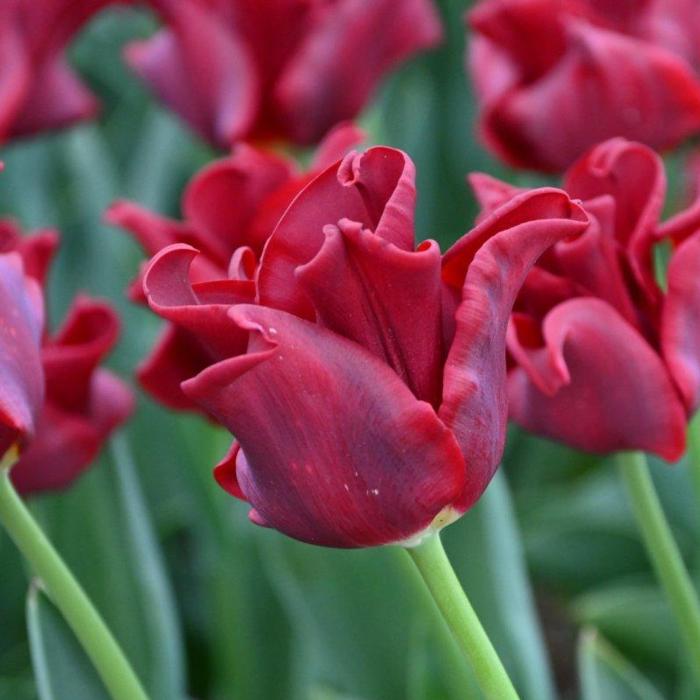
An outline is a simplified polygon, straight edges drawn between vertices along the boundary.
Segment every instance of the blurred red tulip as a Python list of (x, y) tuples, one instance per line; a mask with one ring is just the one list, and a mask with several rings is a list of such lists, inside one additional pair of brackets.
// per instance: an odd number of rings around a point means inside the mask
[[(700, 403), (700, 201), (664, 224), (659, 224), (666, 184), (662, 160), (644, 145), (615, 138), (594, 148), (568, 171), (563, 186), (571, 198), (580, 198), (591, 222), (587, 230), (575, 240), (559, 242), (548, 251), (531, 271), (516, 302), (508, 333), (508, 347), (512, 364), (509, 376), (510, 409), (512, 418), (526, 429), (586, 451), (604, 453), (620, 450), (643, 450), (674, 461), (684, 453), (687, 420)], [(487, 211), (497, 211), (519, 192), (481, 175), (472, 182)], [(656, 281), (653, 245), (667, 238), (675, 243), (668, 270), (668, 289), (665, 293)]]
[(546, 247), (581, 231), (587, 224), (584, 212), (560, 190), (542, 189), (522, 195), (471, 231), (442, 258), (436, 242), (414, 243), (414, 166), (404, 152), (377, 146), (361, 154), (351, 153), (316, 176), (289, 205), (265, 246), (249, 296), (243, 299), (238, 278), (199, 281), (197, 264), (202, 255), (189, 245), (168, 246), (152, 259), (143, 278), (150, 308), (197, 338), (209, 354), (209, 365), (183, 384), (183, 391), (237, 437), (228, 455), (215, 471), (219, 483), (230, 493), (251, 503), (251, 520), (311, 543), (339, 547), (360, 547), (415, 540), (455, 519), (475, 502), (489, 483), (502, 454), (506, 421), (505, 330), (512, 302), (528, 269)]
[[(112, 205), (105, 216), (109, 222), (126, 228), (135, 236), (149, 256), (174, 243), (187, 243), (201, 251), (190, 270), (193, 282), (206, 282), (228, 278), (228, 292), (236, 295), (239, 302), (253, 301), (255, 294), (254, 280), (261, 252), (281, 215), (300, 190), (323, 169), (340, 158), (352, 147), (364, 139), (363, 133), (352, 125), (338, 125), (322, 142), (307, 173), (300, 173), (293, 161), (245, 144), (238, 144), (230, 156), (217, 160), (203, 168), (189, 183), (182, 200), (183, 222), (174, 221), (148, 211), (133, 202), (119, 201)], [(187, 332), (174, 316), (163, 333), (157, 346), (138, 371), (139, 381), (149, 393), (168, 407), (180, 410), (199, 410), (198, 406), (183, 394), (180, 384), (212, 363), (213, 357), (196, 333)], [(224, 340), (236, 352), (244, 349), (248, 333), (235, 332)], [(145, 302), (140, 274), (129, 289), (132, 300)]]
[[(4, 395), (0, 401), (0, 415), (7, 413), (3, 401), (5, 394), (11, 399), (16, 395), (11, 382), (31, 387), (25, 391), (33, 397), (20, 403), (22, 419), (8, 423), (15, 426), (14, 432), (0, 429), (0, 453), (17, 440), (27, 443), (10, 475), (19, 492), (25, 494), (66, 487), (88, 467), (111, 432), (128, 417), (133, 408), (133, 398), (130, 390), (110, 372), (98, 366), (116, 342), (119, 324), (117, 315), (106, 303), (81, 296), (76, 298), (64, 324), (55, 334), (41, 336), (41, 290), (48, 268), (58, 242), (57, 234), (49, 230), (30, 236), (22, 236), (12, 222), (0, 221), (0, 260), (15, 260), (15, 269), (21, 269), (21, 259), (32, 295), (29, 301), (3, 303), (0, 311), (30, 323), (30, 332), (21, 329), (7, 338), (2, 337), (2, 329), (16, 327), (0, 321), (0, 384)], [(13, 281), (2, 273), (0, 288)], [(36, 411), (37, 399), (43, 397), (43, 405)], [(25, 417), (30, 414), (35, 417), (30, 424)]]
[(562, 171), (597, 142), (619, 136), (640, 141), (658, 150), (673, 147), (689, 135), (700, 132), (700, 51), (697, 38), (700, 32), (700, 4), (692, 0), (483, 0), (469, 13), (468, 20), (475, 34), (471, 40), (468, 63), (481, 104), (480, 129), (488, 148), (514, 166), (550, 171)]
[(125, 55), (128, 62), (163, 102), (206, 139), (224, 149), (241, 139), (283, 139), (305, 144), (317, 142), (335, 123), (357, 116), (386, 72), (418, 51), (434, 45), (441, 39), (440, 21), (431, 0), (259, 0), (250, 3), (237, 0), (149, 0), (166, 25), (150, 40), (130, 44)]
[(72, 72), (64, 56), (64, 50), (73, 37), (94, 14), (114, 0), (1, 0), (0, 5), (0, 142), (16, 137), (34, 134), (45, 130), (59, 128), (94, 116), (98, 109), (97, 101)]

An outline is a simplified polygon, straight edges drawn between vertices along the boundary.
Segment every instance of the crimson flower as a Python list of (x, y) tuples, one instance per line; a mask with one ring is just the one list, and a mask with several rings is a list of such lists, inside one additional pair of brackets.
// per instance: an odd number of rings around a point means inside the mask
[(432, 0), (259, 0), (250, 3), (239, 0), (149, 0), (166, 25), (153, 38), (128, 45), (125, 59), (162, 101), (208, 141), (224, 149), (241, 139), (285, 139), (304, 144), (317, 142), (337, 122), (355, 117), (371, 96), (383, 75), (398, 63), (439, 41), (442, 31)]
[[(700, 402), (700, 200), (667, 222), (660, 224), (666, 184), (662, 161), (649, 147), (615, 138), (594, 148), (571, 168), (565, 176), (564, 188), (570, 196), (580, 198), (591, 222), (587, 230), (574, 241), (560, 241), (542, 257), (529, 274), (515, 304), (507, 339), (512, 364), (509, 375), (510, 412), (513, 419), (525, 429), (589, 452), (606, 453), (621, 450), (643, 450), (673, 461), (683, 456), (687, 421)], [(488, 212), (521, 192), (485, 176), (477, 176), (472, 184)], [(653, 248), (659, 241), (673, 241), (666, 292), (656, 281)]]
[(697, 39), (700, 28), (700, 5), (694, 0), (635, 0), (624, 2), (606, 2), (599, 0), (483, 0), (467, 16), (474, 32), (467, 61), (481, 103), (480, 130), (489, 149), (514, 166), (561, 172), (593, 145), (617, 135), (640, 141), (658, 150), (672, 147), (691, 134), (700, 132), (700, 52)]
[(490, 481), (502, 454), (507, 408), (505, 388), (505, 332), (512, 301), (530, 265), (550, 244), (580, 232), (586, 225), (585, 213), (561, 191), (548, 188), (522, 194), (479, 225), (442, 256), (434, 240), (414, 245), (414, 166), (404, 152), (377, 146), (361, 154), (351, 153), (319, 174), (293, 200), (264, 247), (256, 275), (243, 290), (235, 276), (197, 282), (198, 250), (185, 244), (170, 245), (155, 256), (146, 270), (143, 286), (152, 310), (196, 336), (211, 355), (210, 365), (183, 383), (183, 392), (237, 436), (229, 453), (214, 472), (223, 489), (251, 504), (250, 519), (304, 541), (333, 547), (358, 547), (413, 541), (455, 519), (475, 502)]
[(94, 116), (98, 108), (97, 101), (72, 72), (63, 54), (65, 47), (88, 19), (112, 0), (1, 0), (0, 5), (0, 143), (11, 138), (34, 134), (41, 131), (62, 127)]
[[(299, 172), (293, 161), (246, 144), (237, 145), (230, 156), (217, 160), (203, 168), (187, 186), (182, 199), (183, 223), (157, 215), (130, 201), (119, 201), (112, 205), (105, 216), (109, 222), (126, 228), (135, 236), (150, 257), (173, 243), (187, 243), (200, 251), (192, 270), (192, 280), (198, 282), (214, 281), (229, 277), (244, 301), (254, 300), (254, 279), (261, 252), (275, 225), (296, 194), (324, 168), (336, 161), (352, 147), (364, 139), (362, 132), (352, 125), (339, 125), (321, 142), (308, 173)], [(199, 410), (198, 406), (183, 394), (179, 384), (211, 364), (214, 359), (208, 347), (199, 340), (198, 333), (192, 333), (179, 325), (176, 311), (151, 355), (138, 369), (137, 375), (142, 386), (155, 398), (167, 406), (177, 410)], [(130, 286), (130, 296), (134, 301), (145, 302), (141, 274)]]
[(75, 300), (61, 328), (53, 334), (42, 334), (43, 319), (41, 291), (51, 259), (58, 242), (57, 233), (48, 230), (29, 236), (21, 236), (16, 226), (4, 219), (0, 224), (0, 289), (2, 303), (0, 323), (0, 454), (17, 441), (22, 448), (21, 457), (11, 471), (12, 483), (24, 494), (66, 487), (92, 462), (105, 439), (132, 412), (133, 402), (131, 391), (110, 372), (98, 366), (116, 341), (118, 330), (118, 317), (106, 303), (81, 296)]

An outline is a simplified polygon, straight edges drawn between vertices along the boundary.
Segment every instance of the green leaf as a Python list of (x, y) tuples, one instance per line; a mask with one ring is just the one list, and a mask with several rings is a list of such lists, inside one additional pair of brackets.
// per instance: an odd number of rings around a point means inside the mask
[(28, 593), (26, 607), (27, 623), (32, 661), (39, 700), (109, 700), (109, 696), (97, 674), (72, 632), (57, 611), (42, 592), (36, 583), (32, 583)]
[(593, 628), (588, 628), (581, 634), (578, 650), (578, 659), (582, 696), (582, 700), (663, 700), (663, 697), (651, 682), (646, 678)]

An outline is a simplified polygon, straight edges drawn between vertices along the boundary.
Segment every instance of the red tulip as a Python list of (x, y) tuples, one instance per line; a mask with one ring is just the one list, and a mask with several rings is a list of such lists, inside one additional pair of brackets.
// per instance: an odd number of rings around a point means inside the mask
[(430, 0), (259, 0), (253, 3), (236, 0), (151, 0), (151, 4), (163, 19), (166, 27), (149, 40), (130, 44), (125, 55), (128, 62), (162, 100), (204, 138), (224, 149), (240, 139), (281, 138), (304, 144), (316, 142), (337, 122), (355, 117), (365, 105), (385, 72), (418, 51), (432, 46), (442, 37), (439, 20)]
[[(131, 391), (110, 372), (98, 366), (117, 340), (119, 318), (106, 303), (80, 296), (75, 300), (66, 320), (56, 333), (41, 338), (40, 290), (58, 240), (54, 232), (46, 231), (30, 237), (21, 237), (16, 227), (4, 220), (0, 224), (0, 251), (16, 251), (0, 255), (0, 260), (8, 260), (23, 261), (31, 296), (29, 301), (3, 303), (1, 312), (15, 316), (19, 305), (21, 318), (29, 324), (31, 332), (19, 329), (19, 342), (15, 334), (3, 339), (2, 328), (15, 328), (7, 323), (0, 323), (0, 384), (3, 396), (13, 397), (13, 382), (22, 387), (29, 386), (24, 393), (32, 397), (17, 403), (22, 410), (21, 418), (7, 424), (15, 426), (14, 433), (0, 429), (0, 453), (16, 440), (27, 444), (11, 473), (15, 487), (24, 494), (66, 487), (90, 465), (108, 435), (129, 416), (134, 405)], [(0, 416), (6, 412), (0, 398)], [(3, 272), (0, 288), (6, 283)]]
[(399, 150), (377, 146), (361, 154), (351, 153), (322, 172), (303, 189), (283, 215), (264, 248), (250, 298), (242, 301), (237, 279), (197, 281), (199, 252), (185, 244), (166, 247), (150, 261), (143, 284), (151, 309), (197, 337), (211, 358), (208, 366), (182, 384), (183, 392), (237, 436), (232, 448), (214, 474), (221, 485), (232, 494), (251, 503), (251, 520), (307, 542), (336, 547), (358, 547), (416, 540), (460, 516), (482, 494), (497, 467), (503, 447), (507, 404), (505, 390), (505, 332), (512, 301), (529, 267), (548, 245), (580, 232), (587, 225), (583, 211), (559, 190), (544, 189), (524, 194), (476, 227), (443, 257), (435, 241), (414, 244), (414, 168), (409, 158)]
[(488, 148), (512, 165), (549, 171), (561, 171), (592, 146), (607, 138), (622, 136), (640, 141), (658, 150), (673, 147), (689, 135), (700, 132), (700, 55), (697, 38), (700, 27), (700, 6), (693, 0), (672, 0), (620, 2), (593, 0), (483, 0), (469, 14), (469, 22), (476, 35), (471, 40), (468, 62), (481, 103), (480, 130)]
[(98, 108), (97, 101), (73, 73), (63, 54), (65, 47), (85, 23), (99, 10), (113, 0), (3, 0), (0, 4), (0, 142), (16, 137), (65, 126), (94, 116)]
[[(340, 125), (329, 134), (319, 147), (308, 173), (300, 173), (292, 161), (246, 144), (239, 144), (230, 156), (207, 165), (189, 183), (182, 200), (183, 222), (174, 221), (152, 213), (132, 202), (122, 201), (115, 203), (107, 213), (107, 221), (130, 230), (150, 257), (173, 243), (185, 243), (196, 247), (200, 252), (191, 271), (193, 281), (204, 282), (230, 278), (229, 292), (237, 294), (237, 301), (254, 301), (254, 280), (261, 252), (277, 221), (297, 193), (319, 172), (342, 156), (350, 148), (363, 140), (364, 135), (352, 125)], [(180, 384), (212, 363), (214, 358), (197, 333), (190, 332), (166, 313), (165, 317), (171, 319), (152, 354), (138, 370), (139, 381), (149, 393), (168, 407), (180, 410), (199, 410), (197, 406), (183, 394)], [(237, 352), (245, 348), (247, 333), (235, 332), (222, 340)], [(140, 275), (131, 285), (130, 296), (136, 301), (145, 301)]]
[[(510, 416), (525, 429), (587, 451), (601, 454), (621, 450), (643, 450), (674, 461), (684, 454), (687, 418), (700, 406), (700, 232), (700, 202), (662, 225), (659, 221), (665, 194), (665, 176), (660, 158), (646, 146), (615, 138), (596, 147), (568, 170), (563, 187), (571, 197), (580, 198), (591, 222), (587, 230), (575, 240), (558, 242), (531, 270), (516, 303), (508, 334), (508, 347), (512, 364), (509, 376)], [(668, 269), (668, 288), (666, 292), (656, 283), (653, 246), (664, 238), (676, 242)], [(482, 201), (490, 211), (499, 205), (497, 184), (483, 176), (474, 183)], [(517, 191), (501, 186), (501, 206)]]

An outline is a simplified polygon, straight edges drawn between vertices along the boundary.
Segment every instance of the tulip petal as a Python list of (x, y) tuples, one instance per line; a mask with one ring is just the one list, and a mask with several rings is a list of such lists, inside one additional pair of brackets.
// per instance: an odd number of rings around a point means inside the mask
[(15, 253), (0, 254), (0, 457), (16, 441), (24, 442), (35, 430), (37, 416), (41, 409), (44, 391), (44, 376), (40, 358), (40, 344), (43, 321), (43, 314), (40, 291), (37, 284), (24, 276), (20, 256)]
[(375, 89), (384, 73), (415, 52), (436, 45), (442, 33), (438, 17), (431, 3), (425, 0), (340, 0), (326, 8), (282, 73), (275, 88), (275, 100), (282, 116), (281, 121), (294, 139), (304, 143), (316, 142), (334, 124), (353, 117), (360, 111)]
[(319, 323), (339, 334), (358, 343), (382, 359), (397, 372), (417, 397), (438, 406), (441, 394), (442, 365), (440, 251), (436, 242), (426, 242), (415, 252), (404, 251), (353, 222), (342, 220), (338, 226), (328, 226), (325, 231), (326, 239), (317, 257), (297, 271), (299, 281), (313, 303)]
[(700, 234), (697, 233), (683, 241), (673, 254), (668, 269), (668, 290), (661, 318), (661, 342), (664, 358), (675, 383), (682, 395), (689, 413), (694, 413), (700, 404), (700, 335), (698, 321), (700, 317)]
[(385, 364), (358, 345), (324, 329), (282, 311), (243, 304), (230, 311), (238, 326), (252, 332), (248, 354), (218, 363), (183, 385), (183, 390), (234, 433), (242, 448), (237, 461), (237, 482), (255, 511), (255, 518), (295, 538), (320, 545), (343, 547), (371, 546), (404, 540), (427, 527), (436, 515), (461, 492), (465, 474), (464, 460), (452, 433), (441, 423), (430, 405), (416, 399), (397, 375)]
[(504, 445), (507, 415), (505, 338), (508, 320), (516, 296), (530, 268), (545, 250), (558, 241), (581, 232), (588, 224), (585, 213), (561, 191), (545, 189), (519, 195), (500, 208), (456, 244), (444, 257), (443, 276), (448, 286), (463, 278), (461, 301), (457, 309), (455, 333), (444, 368), (443, 401), (439, 411), (440, 417), (455, 434), (465, 455), (470, 459), (466, 485), (457, 508), (464, 511), (483, 493), (499, 463)]
[(222, 148), (228, 147), (250, 127), (258, 106), (258, 79), (252, 59), (244, 42), (217, 14), (203, 4), (189, 0), (158, 0), (155, 4), (171, 29), (162, 30), (150, 39), (127, 45), (126, 60), (139, 76), (149, 84), (160, 99), (177, 113), (204, 137)]
[(379, 236), (405, 250), (413, 250), (413, 209), (415, 204), (414, 167), (408, 156), (399, 150), (385, 147), (375, 147), (362, 154), (348, 154), (340, 165), (335, 164), (316, 177), (301, 191), (280, 220), (263, 252), (258, 279), (258, 291), (260, 303), (285, 310), (306, 318), (313, 318), (313, 307), (297, 281), (295, 274), (296, 268), (307, 263), (317, 254), (324, 242), (324, 227), (344, 219), (358, 222)]
[(190, 266), (199, 252), (192, 247), (178, 244), (164, 248), (150, 262), (144, 276), (144, 288), (150, 308), (157, 314), (193, 334), (210, 355), (210, 360), (221, 359), (239, 354), (245, 350), (248, 335), (233, 324), (226, 313), (232, 304), (251, 302), (255, 296), (254, 283), (246, 280), (225, 280), (226, 287), (223, 292), (206, 284), (193, 286), (189, 279)]
[(553, 171), (562, 170), (594, 144), (620, 134), (658, 149), (670, 148), (700, 128), (700, 84), (687, 63), (665, 49), (579, 21), (568, 20), (569, 46), (567, 52), (550, 71), (534, 82), (518, 84), (486, 104), (482, 120), (483, 135), (513, 165)]
[(197, 173), (186, 189), (183, 201), (183, 212), (186, 218), (205, 240), (209, 249), (216, 252), (218, 258), (225, 260), (235, 248), (244, 245), (252, 247), (258, 254), (271, 232), (271, 228), (258, 239), (252, 240), (249, 234), (249, 225), (262, 200), (287, 182), (294, 175), (289, 162), (273, 154), (242, 144), (237, 147), (232, 156), (215, 161)]
[[(543, 328), (544, 347), (530, 350), (530, 363), (511, 371), (509, 380), (511, 418), (526, 429), (586, 451), (604, 454), (619, 450), (644, 450), (672, 461), (682, 457), (685, 446), (686, 411), (661, 359), (641, 335), (605, 302), (592, 298), (578, 298), (560, 304), (546, 317)], [(554, 396), (547, 396), (535, 387), (533, 372), (551, 376), (553, 367), (563, 380)]]

